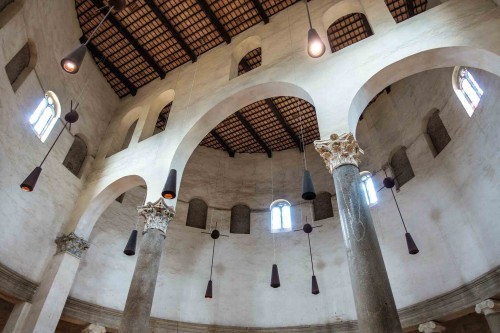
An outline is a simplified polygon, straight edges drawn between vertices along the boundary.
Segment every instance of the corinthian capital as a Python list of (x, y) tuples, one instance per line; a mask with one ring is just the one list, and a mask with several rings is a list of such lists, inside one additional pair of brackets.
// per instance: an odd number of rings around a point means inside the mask
[(434, 321), (430, 321), (419, 325), (418, 330), (420, 331), (418, 332), (429, 333), (440, 333), (445, 331), (446, 330), (445, 327)]
[(328, 170), (332, 173), (334, 169), (341, 165), (352, 164), (357, 166), (360, 161), (359, 155), (364, 153), (360, 148), (352, 133), (346, 133), (339, 135), (335, 134), (331, 134), (329, 139), (325, 140), (318, 140), (314, 141), (315, 148), (324, 160)]
[(70, 234), (61, 236), (56, 238), (55, 242), (57, 246), (57, 253), (65, 252), (70, 254), (80, 259), (85, 250), (89, 248), (89, 243), (84, 239), (76, 235), (75, 233), (71, 232)]
[(480, 314), (489, 315), (495, 313), (499, 313), (500, 311), (500, 302), (496, 300), (488, 299), (484, 301), (483, 301), (475, 306), (475, 309), (476, 313)]
[(160, 197), (157, 201), (153, 203), (149, 202), (143, 206), (138, 206), (138, 213), (145, 218), (144, 233), (151, 229), (157, 229), (161, 231), (166, 237), (166, 231), (168, 225), (175, 215), (175, 211), (173, 207), (169, 206), (165, 203), (164, 199)]

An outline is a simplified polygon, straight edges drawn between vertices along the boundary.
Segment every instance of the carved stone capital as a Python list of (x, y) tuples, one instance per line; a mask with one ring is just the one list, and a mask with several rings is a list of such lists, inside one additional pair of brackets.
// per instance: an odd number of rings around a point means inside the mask
[(82, 238), (78, 236), (73, 232), (69, 233), (71, 234), (61, 236), (56, 238), (55, 242), (57, 246), (57, 253), (65, 252), (74, 256), (80, 259), (84, 251), (89, 248), (89, 242)]
[(95, 324), (91, 324), (81, 331), (83, 333), (106, 333), (106, 328), (103, 326), (102, 326)]
[(476, 305), (475, 308), (476, 313), (481, 314), (481, 313), (485, 315), (486, 316), (495, 313), (499, 313), (500, 311), (500, 301), (495, 300), (491, 299), (487, 299), (487, 300), (481, 302)]
[(334, 169), (342, 165), (351, 164), (357, 166), (360, 161), (360, 155), (364, 153), (360, 148), (352, 133), (346, 133), (339, 135), (335, 134), (331, 134), (329, 139), (325, 140), (317, 140), (313, 142), (316, 150), (324, 159), (326, 166), (330, 173), (332, 173)]
[(145, 218), (145, 224), (143, 233), (147, 232), (150, 229), (157, 229), (161, 231), (166, 237), (166, 232), (168, 225), (175, 215), (175, 211), (173, 207), (169, 206), (165, 203), (164, 199), (160, 197), (157, 201), (153, 203), (149, 202), (143, 206), (138, 206), (138, 213)]
[(428, 333), (440, 333), (445, 331), (446, 329), (445, 327), (434, 321), (430, 321), (419, 325), (418, 330), (419, 332)]

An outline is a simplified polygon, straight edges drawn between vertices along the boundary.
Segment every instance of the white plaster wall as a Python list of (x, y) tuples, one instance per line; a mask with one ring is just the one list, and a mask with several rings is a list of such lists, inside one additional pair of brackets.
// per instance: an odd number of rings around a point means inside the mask
[[(415, 256), (404, 255), (405, 247), (404, 231), (391, 194), (387, 189), (379, 193), (380, 203), (373, 208), (372, 212), (398, 307), (410, 305), (461, 285), (484, 273), (500, 264), (499, 223), (500, 207), (497, 202), (500, 195), (498, 136), (500, 123), (500, 78), (487, 72), (471, 69), (477, 81), (485, 91), (480, 104), (470, 119), (452, 88), (451, 81), (453, 68), (447, 68), (421, 73), (392, 85), (390, 94), (384, 94), (365, 111), (357, 130), (358, 139), (366, 154), (362, 168), (376, 171), (389, 161), (391, 152), (401, 146), (407, 146), (407, 154), (416, 176), (403, 186), (396, 196), (408, 228), (420, 249), (420, 253)], [(424, 136), (425, 126), (424, 119), (433, 108), (439, 109), (441, 118), (452, 140), (435, 158)], [(377, 175), (376, 188), (382, 187), (383, 172)]]
[[(169, 228), (156, 289), (152, 313), (154, 317), (198, 323), (258, 327), (321, 324), (356, 318), (336, 201), (333, 197), (334, 217), (317, 223), (324, 225), (312, 233), (313, 252), (321, 293), (316, 296), (310, 294), (310, 270), (306, 236), (301, 232), (276, 234), (276, 255), (282, 285), (278, 290), (270, 287), (270, 270), (273, 260), (272, 236), (269, 229), (270, 217), (266, 210), (271, 200), (271, 160), (264, 154), (239, 154), (230, 159), (225, 152), (198, 146), (186, 166), (179, 193), (176, 217)], [(407, 253), (403, 230), (391, 194), (386, 191), (380, 192), (379, 201), (371, 210), (398, 308), (414, 304), (461, 286), (500, 264), (500, 246), (496, 240), (500, 232), (496, 218), (500, 212), (495, 200), (499, 197), (498, 178), (499, 153), (494, 149), (499, 127), (498, 98), (500, 80), (491, 74), (472, 70), (485, 92), (480, 106), (472, 118), (468, 117), (451, 87), (451, 67), (419, 74), (392, 85), (390, 94), (381, 96), (368, 110), (358, 128), (358, 138), (366, 152), (361, 169), (376, 170), (387, 160), (393, 146), (406, 145), (416, 176), (396, 194), (409, 229), (422, 252), (413, 257)], [(136, 257), (126, 257), (122, 252), (136, 217), (135, 208), (143, 201), (144, 188), (127, 192), (123, 205), (114, 202), (98, 221), (90, 237), (91, 247), (86, 254), (70, 296), (123, 311)], [(243, 202), (252, 207), (250, 235), (230, 234), (230, 238), (222, 238), (217, 242), (214, 266), (214, 298), (208, 301), (203, 298), (210, 271), (211, 238), (194, 228), (186, 227), (187, 201), (195, 197), (205, 199), (210, 206), (220, 208), (212, 217), (209, 209), (208, 221), (219, 221), (219, 229), (224, 233), (229, 234), (230, 206)], [(275, 196), (285, 196), (294, 204), (298, 203), (302, 178), (300, 154), (295, 150), (274, 153), (273, 162)], [(422, 137), (422, 120), (433, 107), (438, 108), (452, 138), (451, 143), (435, 159)], [(310, 145), (306, 150), (317, 191), (333, 191), (333, 183), (320, 158)], [(300, 206), (294, 206), (294, 225), (300, 227)], [(303, 204), (301, 216), (311, 218), (310, 205)], [(378, 174), (377, 187), (383, 178)]]
[[(118, 99), (89, 57), (85, 59), (82, 71), (74, 77), (63, 73), (59, 65), (60, 59), (76, 45), (81, 32), (76, 17), (73, 0), (45, 1), (25, 0), (15, 2), (17, 11), (2, 12), (0, 30), (0, 212), (0, 261), (5, 265), (34, 281), (39, 282), (46, 265), (55, 248), (54, 240), (69, 217), (84, 182), (72, 174), (61, 164), (73, 141), (72, 137), (67, 131), (63, 134), (45, 163), (35, 190), (31, 193), (21, 192), (19, 185), (42, 159), (62, 127), (62, 122), (58, 122), (44, 144), (38, 139), (28, 123), (29, 117), (43, 97), (44, 90), (52, 90), (57, 94), (62, 106), (62, 116), (69, 111), (70, 99), (80, 101), (80, 120), (72, 126), (72, 133), (79, 133), (88, 139), (89, 153), (94, 156), (107, 125), (118, 103)], [(3, 68), (28, 40), (36, 46), (37, 65), (18, 90), (14, 92)], [(89, 164), (94, 158), (89, 155)]]

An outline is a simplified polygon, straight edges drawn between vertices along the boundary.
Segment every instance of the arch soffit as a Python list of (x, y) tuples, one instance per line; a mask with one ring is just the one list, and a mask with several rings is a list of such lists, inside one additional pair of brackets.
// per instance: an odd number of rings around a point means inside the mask
[(74, 212), (80, 216), (76, 218), (77, 225), (74, 231), (78, 236), (88, 239), (88, 238), (98, 219), (110, 204), (121, 194), (137, 186), (147, 186), (145, 179), (138, 175), (127, 175), (109, 180), (107, 183), (100, 186), (101, 190), (99, 191), (90, 199), (88, 204), (81, 208), (80, 212)]
[(422, 51), (398, 60), (380, 69), (375, 69), (375, 74), (370, 77), (360, 88), (356, 93), (350, 105), (348, 113), (348, 122), (350, 131), (355, 134), (359, 117), (362, 113), (369, 102), (379, 92), (386, 87), (412, 75), (429, 70), (440, 68), (453, 67), (458, 64), (487, 71), (500, 77), (500, 56), (487, 50), (461, 46), (450, 47), (436, 48)]
[(366, 14), (363, 6), (359, 0), (345, 0), (331, 6), (323, 15), (322, 20), (323, 26), (323, 30), (327, 31), (331, 24), (338, 20), (340, 18), (346, 15), (356, 13), (361, 13), (366, 16)]
[(175, 97), (175, 92), (173, 89), (169, 89), (157, 95), (152, 102), (149, 107), (148, 114), (150, 113), (155, 114), (160, 112), (165, 106), (171, 102), (173, 102)]
[(222, 96), (217, 103), (208, 109), (193, 125), (186, 133), (181, 140), (175, 151), (172, 159), (171, 168), (177, 168), (179, 179), (182, 179), (182, 172), (186, 163), (194, 150), (206, 135), (222, 121), (240, 109), (257, 101), (280, 96), (293, 96), (304, 100), (314, 105), (311, 95), (301, 87), (291, 83), (285, 82), (268, 82), (245, 88), (229, 96)]
[(241, 59), (249, 52), (259, 47), (261, 47), (262, 43), (261, 38), (258, 36), (251, 36), (246, 38), (235, 46), (233, 50), (232, 56), (237, 65)]

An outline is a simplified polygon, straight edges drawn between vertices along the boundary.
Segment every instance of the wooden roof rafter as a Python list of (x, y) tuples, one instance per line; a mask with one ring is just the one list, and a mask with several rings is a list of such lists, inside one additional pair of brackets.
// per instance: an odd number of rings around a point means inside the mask
[(302, 142), (294, 131), (283, 116), (274, 103), (272, 99), (265, 99), (266, 103), (273, 114), (288, 134), (288, 135), (293, 142), (294, 142), (301, 152), (303, 152), (303, 147)]
[(229, 156), (233, 158), (235, 157), (235, 151), (232, 149), (230, 147), (225, 141), (217, 132), (214, 128), (210, 133), (224, 149), (227, 153), (228, 151)]
[[(91, 42), (87, 42), (87, 49), (89, 50), (93, 57), (98, 59), (98, 61), (102, 62), (106, 68), (108, 68), (127, 88), (132, 96), (135, 96), (137, 92), (137, 88), (122, 74), (120, 70), (115, 67)], [(80, 36), (80, 43), (84, 44), (88, 40), (84, 36)]]
[(209, 19), (211, 23), (215, 26), (217, 30), (226, 43), (229, 44), (231, 43), (231, 37), (225, 28), (218, 19), (208, 3), (204, 0), (196, 0), (198, 4), (202, 9), (205, 14)]
[(252, 136), (255, 140), (264, 150), (270, 159), (272, 156), (272, 152), (271, 150), (263, 140), (253, 128), (251, 125), (239, 111), (238, 111), (234, 114)]
[(171, 33), (174, 38), (184, 51), (190, 57), (192, 62), (197, 62), (197, 56), (188, 44), (184, 40), (179, 33), (171, 23), (170, 21), (162, 12), (154, 2), (153, 0), (144, 0), (145, 2), (156, 16), (162, 23)]
[(254, 4), (253, 5), (258, 12), (262, 20), (265, 24), (269, 23), (269, 17), (263, 7), (259, 0), (252, 0), (250, 1)]
[[(166, 73), (161, 66), (157, 64), (153, 57), (147, 52), (124, 26), (120, 22), (112, 13), (106, 18), (135, 49), (141, 56), (156, 72), (161, 79), (165, 78)], [(94, 5), (100, 10), (103, 15), (107, 15), (106, 14), (108, 10), (102, 0), (91, 0)]]

